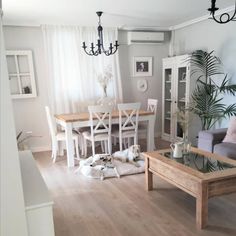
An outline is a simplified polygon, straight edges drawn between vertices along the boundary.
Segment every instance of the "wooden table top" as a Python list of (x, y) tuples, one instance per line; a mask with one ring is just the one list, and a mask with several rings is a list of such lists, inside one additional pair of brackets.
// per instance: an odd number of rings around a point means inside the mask
[[(55, 119), (56, 117), (57, 119), (68, 123), (69, 122), (86, 121), (90, 120), (89, 119), (89, 112), (82, 112), (80, 113), (75, 113), (61, 114), (55, 115)], [(142, 110), (139, 111), (139, 116), (143, 116), (152, 115), (155, 113), (153, 112)], [(112, 112), (112, 118), (119, 118), (119, 114), (118, 110)]]

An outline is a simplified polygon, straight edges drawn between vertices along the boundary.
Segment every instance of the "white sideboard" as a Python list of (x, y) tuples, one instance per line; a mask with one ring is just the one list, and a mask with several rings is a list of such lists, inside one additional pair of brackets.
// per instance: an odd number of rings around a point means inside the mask
[(27, 224), (28, 228), (28, 236), (54, 236), (53, 210), (52, 211), (53, 202), (50, 196), (46, 185), (37, 167), (32, 155), (31, 151), (23, 151), (19, 152), (22, 180), (24, 196), (25, 207)]

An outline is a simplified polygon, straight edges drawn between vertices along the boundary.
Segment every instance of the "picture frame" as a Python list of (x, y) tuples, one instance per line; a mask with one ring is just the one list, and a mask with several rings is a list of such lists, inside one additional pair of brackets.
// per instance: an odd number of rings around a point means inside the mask
[(135, 77), (139, 77), (152, 76), (152, 57), (133, 57), (133, 76)]

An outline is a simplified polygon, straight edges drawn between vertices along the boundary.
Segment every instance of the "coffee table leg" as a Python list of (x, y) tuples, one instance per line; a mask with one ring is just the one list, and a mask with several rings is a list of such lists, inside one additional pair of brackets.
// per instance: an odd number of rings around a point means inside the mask
[(208, 218), (208, 191), (207, 184), (203, 183), (201, 184), (199, 184), (199, 195), (196, 200), (196, 222), (197, 226), (199, 229), (203, 229), (207, 224)]
[(146, 190), (149, 191), (153, 189), (153, 176), (152, 172), (149, 171), (149, 158), (146, 157), (145, 160), (145, 167), (146, 165), (145, 170), (146, 186)]

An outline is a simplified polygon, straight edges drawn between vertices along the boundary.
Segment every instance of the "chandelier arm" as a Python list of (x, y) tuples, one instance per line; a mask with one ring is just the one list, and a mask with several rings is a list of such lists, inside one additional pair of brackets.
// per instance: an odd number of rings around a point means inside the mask
[[(227, 13), (223, 13), (219, 18), (218, 20), (215, 15), (216, 14), (212, 14), (213, 19), (218, 23), (220, 24), (224, 24), (230, 22), (230, 21), (234, 21), (236, 20), (235, 18), (236, 14), (236, 10), (232, 16), (231, 16)], [(228, 18), (225, 20), (223, 20), (224, 15), (225, 16)]]
[[(236, 13), (236, 0), (235, 1), (235, 10), (232, 16), (230, 16), (230, 14), (226, 12), (226, 13), (221, 14), (219, 17), (219, 19), (216, 18), (215, 14), (217, 10), (218, 10), (220, 9), (216, 7), (216, 0), (212, 0), (211, 3), (211, 8), (208, 9), (208, 10), (212, 16), (213, 20), (220, 24), (224, 24), (229, 22), (232, 21), (236, 21), (236, 17), (235, 19)], [(225, 20), (222, 18), (226, 17), (226, 19)]]

